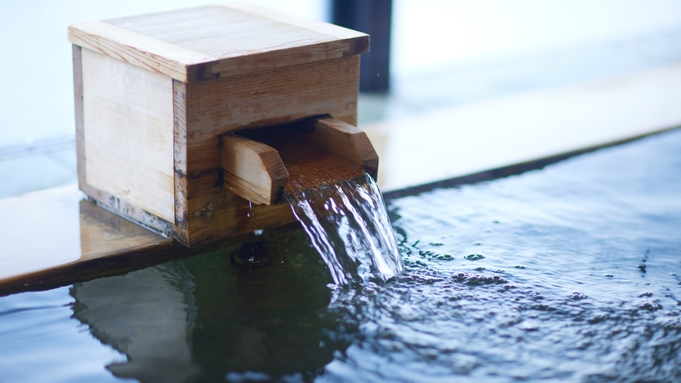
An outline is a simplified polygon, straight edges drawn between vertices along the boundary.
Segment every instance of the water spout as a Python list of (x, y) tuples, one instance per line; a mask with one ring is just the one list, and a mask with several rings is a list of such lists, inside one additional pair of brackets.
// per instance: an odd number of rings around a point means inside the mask
[(366, 174), (359, 177), (342, 181), (331, 185), (326, 184), (310, 189), (299, 190), (286, 195), (294, 214), (308, 235), (313, 245), (329, 268), (336, 285), (343, 285), (371, 280), (385, 281), (403, 272), (403, 265), (380, 191), (371, 176)]

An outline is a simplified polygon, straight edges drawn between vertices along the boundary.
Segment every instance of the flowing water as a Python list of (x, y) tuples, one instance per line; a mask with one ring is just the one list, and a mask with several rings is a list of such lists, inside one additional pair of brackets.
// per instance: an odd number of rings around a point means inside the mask
[(365, 175), (356, 179), (347, 180), (331, 185), (326, 184), (312, 189), (300, 190), (293, 194), (287, 194), (287, 198), (292, 207), (294, 214), (311, 240), (312, 244), (327, 265), (336, 285), (347, 285), (354, 281), (368, 281), (374, 279), (385, 281), (400, 274), (404, 269), (382, 196), (375, 182), (369, 175)]
[(672, 382), (681, 380), (681, 130), (584, 155), (531, 172), (492, 181), (386, 200), (405, 272), (387, 280), (358, 271), (361, 282), (340, 288), (303, 229), (294, 225), (267, 231), (230, 247), (140, 270), (47, 291), (16, 294), (0, 298), (0, 382), (107, 382), (131, 378), (145, 382), (307, 382)]

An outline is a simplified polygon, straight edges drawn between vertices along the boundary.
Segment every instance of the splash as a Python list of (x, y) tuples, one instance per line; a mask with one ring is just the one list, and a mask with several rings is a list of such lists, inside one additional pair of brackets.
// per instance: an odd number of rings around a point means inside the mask
[(327, 184), (286, 194), (295, 216), (302, 225), (313, 245), (329, 268), (336, 285), (346, 285), (359, 281), (377, 280), (385, 281), (401, 273), (404, 267), (398, 251), (391, 225), (387, 215), (384, 201), (376, 184), (370, 176), (366, 175), (332, 184)]

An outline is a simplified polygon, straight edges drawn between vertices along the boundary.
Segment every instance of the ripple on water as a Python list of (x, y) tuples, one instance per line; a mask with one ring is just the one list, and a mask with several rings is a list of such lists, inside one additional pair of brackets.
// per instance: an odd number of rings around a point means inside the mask
[[(392, 200), (388, 206), (405, 272), (387, 281), (374, 277), (350, 288), (334, 286), (332, 273), (323, 265), (302, 230), (288, 226), (265, 232), (245, 243), (127, 274), (81, 283), (55, 297), (28, 304), (33, 299), (50, 295), (27, 294), (1, 298), (0, 333), (5, 332), (3, 376), (34, 376), (16, 381), (44, 381), (59, 373), (55, 380), (76, 381), (84, 365), (91, 370), (88, 381), (116, 380), (112, 373), (150, 380), (185, 368), (185, 376), (200, 376), (199, 381), (283, 381), (450, 382), (569, 381), (590, 382), (681, 381), (681, 235), (681, 130), (586, 155), (520, 175), (454, 189), (443, 189)], [(82, 362), (87, 354), (106, 356), (107, 367)], [(35, 340), (35, 331), (50, 332), (51, 348)], [(76, 355), (63, 352), (65, 346), (87, 337)], [(100, 351), (114, 349), (125, 355), (115, 359)], [(50, 309), (14, 312), (16, 308), (46, 306)], [(46, 313), (60, 324), (57, 328), (44, 320)], [(63, 306), (64, 297), (74, 305)]]

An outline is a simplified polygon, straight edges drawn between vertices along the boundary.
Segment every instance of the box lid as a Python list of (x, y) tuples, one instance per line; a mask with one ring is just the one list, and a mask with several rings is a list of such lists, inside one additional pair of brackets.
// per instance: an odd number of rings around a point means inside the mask
[(234, 4), (206, 6), (196, 8), (71, 25), (68, 30), (70, 42), (142, 68), (166, 75), (185, 83), (249, 73), (257, 71), (324, 60), (367, 52), (369, 47), (369, 35), (323, 22), (310, 20), (252, 5), (239, 3)]

